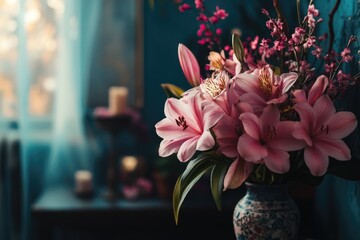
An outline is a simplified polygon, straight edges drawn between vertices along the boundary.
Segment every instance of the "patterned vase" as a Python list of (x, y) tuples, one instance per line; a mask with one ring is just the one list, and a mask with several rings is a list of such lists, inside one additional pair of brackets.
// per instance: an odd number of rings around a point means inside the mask
[(290, 197), (287, 190), (288, 185), (259, 185), (250, 183), (246, 183), (247, 191), (245, 195), (237, 204), (234, 210), (233, 221), (236, 238), (238, 240), (248, 239), (255, 240), (269, 239), (288, 240), (297, 239), (300, 220), (300, 213), (298, 207)]

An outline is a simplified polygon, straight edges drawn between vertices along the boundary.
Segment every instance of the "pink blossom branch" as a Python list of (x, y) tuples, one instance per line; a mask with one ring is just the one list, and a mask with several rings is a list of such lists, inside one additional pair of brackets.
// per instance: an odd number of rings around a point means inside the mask
[[(278, 17), (283, 23), (284, 27), (283, 26), (283, 31), (285, 34), (285, 36), (289, 37), (288, 34), (289, 33), (288, 29), (288, 25), (285, 18), (284, 17), (282, 13), (281, 9), (279, 5), (279, 1), (277, 0), (273, 0), (273, 5), (277, 13)], [(280, 53), (280, 69), (282, 73), (284, 70), (284, 59), (285, 53), (283, 49)]]
[(284, 26), (284, 32), (287, 37), (289, 37), (288, 34), (289, 30), (288, 32), (288, 25), (286, 20), (282, 13), (281, 9), (279, 5), (279, 0), (273, 0), (273, 5), (275, 9), (278, 16), (278, 20), (279, 19), (283, 22)]

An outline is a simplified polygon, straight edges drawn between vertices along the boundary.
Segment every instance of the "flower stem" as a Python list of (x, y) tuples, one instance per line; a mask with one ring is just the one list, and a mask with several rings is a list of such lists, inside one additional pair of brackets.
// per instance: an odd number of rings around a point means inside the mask
[(334, 6), (332, 10), (329, 14), (329, 20), (328, 24), (329, 30), (329, 44), (327, 53), (330, 54), (332, 50), (335, 36), (333, 25), (333, 19), (335, 14), (339, 7), (341, 0), (336, 0), (335, 6)]

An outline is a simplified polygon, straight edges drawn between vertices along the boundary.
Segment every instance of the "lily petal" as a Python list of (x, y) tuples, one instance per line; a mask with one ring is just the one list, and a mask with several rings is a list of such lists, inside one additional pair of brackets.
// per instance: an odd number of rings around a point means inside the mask
[(179, 43), (178, 48), (178, 54), (180, 65), (186, 78), (191, 86), (198, 86), (200, 83), (200, 67), (196, 58), (192, 52), (184, 45)]
[(196, 152), (197, 138), (191, 138), (183, 143), (180, 148), (178, 152), (177, 157), (180, 160), (178, 161), (184, 162), (188, 161), (195, 153)]
[(296, 105), (295, 103), (294, 109), (299, 113), (301, 121), (301, 123), (308, 133), (309, 132), (313, 131), (315, 127), (315, 120), (316, 118), (315, 113), (311, 106), (309, 104), (305, 103), (297, 103)]
[(224, 116), (224, 112), (222, 110), (218, 105), (213, 102), (211, 103), (210, 103), (203, 109), (203, 113), (204, 115), (203, 120), (204, 130), (207, 130), (211, 128)]
[(167, 99), (165, 103), (164, 110), (165, 116), (169, 119), (175, 123), (175, 122), (178, 118), (183, 116), (186, 120), (190, 128), (194, 129), (195, 131), (199, 132), (202, 130), (198, 127), (201, 126), (201, 125), (199, 121), (196, 117), (197, 117), (201, 116), (199, 112), (195, 117), (194, 115), (197, 110), (200, 107), (198, 106), (194, 94), (194, 96), (188, 98), (190, 102), (186, 103), (180, 99), (170, 98)]
[(312, 175), (317, 176), (323, 176), (326, 172), (328, 167), (329, 161), (328, 156), (319, 149), (315, 147), (306, 147), (304, 151), (304, 160), (310, 171)]
[(251, 113), (243, 113), (239, 117), (242, 122), (245, 132), (250, 136), (255, 139), (259, 141), (261, 137), (261, 132), (259, 119), (255, 114)]
[(268, 151), (267, 151), (266, 147), (265, 147), (259, 143), (259, 141), (251, 137), (247, 134), (243, 134), (239, 139), (237, 146), (238, 151), (240, 155), (241, 156), (247, 161), (255, 163), (259, 163), (262, 159), (268, 155)]
[[(268, 146), (271, 146), (271, 148), (286, 151), (292, 151), (299, 150), (305, 147), (306, 145), (304, 141), (300, 138), (295, 138), (293, 134), (292, 133), (296, 130), (298, 130), (301, 126), (300, 124), (292, 121), (280, 121), (276, 126), (276, 136), (273, 138), (268, 142), (267, 143)], [(305, 135), (309, 138), (307, 134)]]
[(211, 131), (205, 131), (200, 137), (197, 142), (196, 149), (197, 150), (204, 151), (210, 149), (214, 146), (215, 142), (214, 138), (213, 137), (210, 132)]
[(296, 81), (298, 77), (298, 74), (293, 72), (289, 72), (291, 73), (285, 73), (281, 74), (280, 78), (282, 90), (282, 94), (285, 94), (293, 85)]
[(357, 125), (357, 123), (356, 116), (351, 112), (341, 111), (343, 112), (338, 112), (333, 115), (326, 121), (324, 125), (329, 127), (328, 133), (327, 131), (325, 135), (329, 138), (337, 138), (337, 139), (346, 137), (348, 135), (352, 132), (353, 132)]
[(268, 149), (268, 156), (265, 157), (264, 160), (265, 165), (272, 171), (276, 173), (280, 173), (280, 174), (288, 172), (290, 168), (289, 154), (285, 151), (270, 149), (272, 148)]
[(302, 129), (297, 129), (292, 132), (293, 137), (299, 140), (303, 140), (308, 146), (312, 147), (313, 145), (312, 139), (309, 135), (309, 134), (306, 130)]
[(267, 131), (269, 127), (275, 126), (280, 120), (280, 112), (277, 106), (273, 104), (272, 104), (270, 105), (269, 105), (265, 108), (264, 109), (262, 114), (260, 118), (259, 124), (260, 124), (261, 131), (263, 134)]
[(295, 98), (294, 99), (295, 103), (303, 103), (307, 102), (307, 99), (306, 94), (304, 90), (296, 90), (292, 92), (294, 93), (293, 94)]
[(286, 93), (277, 98), (274, 98), (266, 102), (268, 104), (280, 104), (284, 102), (288, 97), (288, 94)]
[(332, 101), (331, 100), (328, 95), (322, 95), (322, 96), (318, 98), (313, 107), (316, 113), (316, 123), (315, 125), (319, 127), (320, 126), (333, 115), (335, 114), (336, 110)]
[(318, 98), (323, 94), (327, 87), (329, 83), (329, 82), (328, 78), (324, 75), (322, 75), (318, 77), (312, 86), (309, 92), (308, 97), (308, 103), (311, 105), (313, 105)]
[(262, 90), (259, 87), (259, 85), (258, 76), (252, 74), (242, 73), (237, 75), (236, 76), (235, 81), (236, 85), (235, 87), (240, 93), (240, 95), (247, 92), (251, 93), (255, 93), (257, 95), (262, 96), (263, 94)]
[(243, 93), (239, 98), (240, 101), (243, 102), (250, 104), (253, 109), (253, 112), (257, 114), (257, 115), (261, 115), (262, 112), (264, 108), (265, 107), (267, 106), (266, 101), (260, 96), (256, 94), (252, 93)]
[(178, 141), (174, 140), (162, 140), (160, 144), (158, 152), (159, 152), (159, 156), (164, 157), (170, 156), (172, 154), (177, 152), (181, 145), (183, 141), (183, 140)]
[(246, 180), (252, 171), (253, 167), (253, 163), (249, 163), (242, 159), (237, 158), (230, 166), (225, 176), (224, 181), (224, 190), (229, 189), (234, 189), (240, 187), (242, 183)]
[(315, 147), (319, 149), (323, 152), (327, 154), (329, 156), (334, 158), (338, 160), (342, 160), (343, 161), (352, 159), (351, 158), (351, 154), (350, 150), (343, 140), (337, 139), (331, 139), (333, 140), (328, 139), (324, 139), (316, 142)]

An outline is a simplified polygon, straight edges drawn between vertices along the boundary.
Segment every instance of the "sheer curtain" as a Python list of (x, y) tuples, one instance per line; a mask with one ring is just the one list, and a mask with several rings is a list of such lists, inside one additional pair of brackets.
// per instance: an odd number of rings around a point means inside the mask
[[(0, 184), (0, 191), (6, 196), (0, 196), (0, 208), (2, 212), (0, 218), (1, 225), (6, 224), (0, 227), (0, 239), (31, 239), (31, 219), (30, 214), (31, 206), (41, 193), (51, 187), (60, 186), (70, 186), (73, 180), (74, 172), (79, 169), (92, 169), (95, 148), (90, 149), (85, 130), (84, 123), (86, 111), (87, 88), (93, 47), (95, 41), (102, 0), (8, 0), (3, 2), (11, 2), (18, 13), (16, 17), (17, 55), (15, 79), (17, 108), (17, 137), (20, 148), (20, 181), (18, 186), (1, 187), (7, 184)], [(54, 57), (54, 61), (46, 60), (47, 55), (41, 55), (45, 63), (40, 67), (33, 62), (33, 52), (30, 48), (34, 42), (29, 32), (28, 20), (45, 17), (49, 14), (45, 10), (45, 6), (54, 12), (55, 32), (53, 45), (56, 49)], [(34, 80), (39, 76), (37, 71), (51, 73), (51, 79), (46, 83), (53, 92), (53, 96), (47, 104), (51, 104), (49, 114), (44, 118), (34, 117), (29, 111), (29, 101)], [(18, 191), (21, 198), (19, 219), (15, 219), (9, 209), (14, 207), (11, 202), (13, 196), (12, 191)], [(44, 38), (38, 38), (35, 42), (40, 49), (47, 47)], [(31, 4), (41, 9), (40, 15), (35, 11), (29, 13), (29, 8)], [(1, 126), (2, 132), (8, 132), (8, 123)], [(36, 26), (41, 28), (48, 29), (43, 26)], [(5, 171), (0, 167), (1, 173)]]

